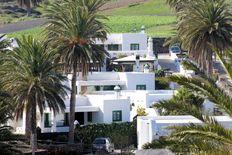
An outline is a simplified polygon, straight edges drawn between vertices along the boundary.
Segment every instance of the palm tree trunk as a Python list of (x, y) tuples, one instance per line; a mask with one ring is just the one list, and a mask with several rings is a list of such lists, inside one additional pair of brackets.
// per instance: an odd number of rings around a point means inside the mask
[(26, 124), (25, 131), (25, 135), (28, 141), (29, 142), (30, 142), (31, 130), (31, 112), (29, 107), (27, 111), (26, 109)]
[(26, 3), (25, 4), (27, 12), (27, 16), (30, 16), (31, 14), (31, 2), (29, 1)]
[(74, 127), (75, 111), (76, 95), (76, 87), (77, 71), (77, 61), (74, 61), (73, 68), (73, 72), (71, 84), (72, 89), (71, 91), (70, 106), (70, 115), (69, 130), (69, 143), (73, 143), (74, 141)]
[(36, 105), (33, 101), (31, 108), (31, 143), (32, 151), (32, 155), (35, 155), (35, 151), (37, 150), (37, 140), (36, 125)]

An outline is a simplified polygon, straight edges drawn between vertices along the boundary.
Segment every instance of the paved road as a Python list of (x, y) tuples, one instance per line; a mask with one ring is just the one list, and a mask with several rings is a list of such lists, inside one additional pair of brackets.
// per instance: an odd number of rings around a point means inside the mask
[(161, 67), (165, 69), (170, 69), (170, 71), (177, 72), (178, 72), (178, 71), (175, 65), (174, 60), (171, 59), (169, 55), (170, 54), (159, 54), (158, 57), (158, 62)]
[(10, 24), (2, 25), (0, 25), (0, 34), (3, 34), (13, 32), (19, 31), (32, 28), (42, 25), (45, 21), (45, 19), (41, 18), (37, 19), (36, 19), (29, 21), (24, 21)]

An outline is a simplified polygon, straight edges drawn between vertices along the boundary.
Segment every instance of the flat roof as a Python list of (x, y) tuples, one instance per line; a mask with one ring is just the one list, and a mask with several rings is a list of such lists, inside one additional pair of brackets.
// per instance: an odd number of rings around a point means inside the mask
[[(117, 63), (124, 62), (136, 62), (136, 56), (134, 55), (130, 56), (129, 56), (121, 58), (114, 60), (112, 61), (115, 62), (119, 62)], [(141, 55), (139, 61), (142, 62), (153, 62), (157, 59), (154, 57), (141, 57)]]
[(77, 84), (84, 86), (96, 86), (103, 85), (101, 86), (106, 85), (124, 85), (126, 84), (125, 81), (117, 80), (90, 80), (86, 81), (77, 81)]

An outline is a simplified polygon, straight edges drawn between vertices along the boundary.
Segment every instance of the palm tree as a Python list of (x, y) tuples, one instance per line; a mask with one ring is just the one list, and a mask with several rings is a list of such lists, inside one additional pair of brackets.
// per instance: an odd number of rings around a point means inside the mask
[(5, 54), (1, 55), (3, 63), (1, 66), (0, 74), (3, 88), (8, 92), (10, 92), (13, 98), (15, 110), (14, 111), (16, 119), (21, 118), (25, 110), (30, 111), (31, 115), (31, 140), (32, 150), (33, 154), (37, 148), (36, 122), (37, 106), (41, 115), (42, 115), (45, 107), (48, 106), (55, 114), (65, 109), (65, 104), (63, 100), (66, 95), (67, 87), (63, 84), (67, 77), (56, 71), (60, 64), (53, 64), (56, 54), (52, 51), (48, 51), (47, 46), (42, 44), (34, 39), (30, 36), (27, 37), (23, 36), (21, 40), (17, 40), (19, 47)]
[(192, 1), (185, 4), (181, 10), (177, 12), (178, 19), (177, 30), (177, 34), (180, 38), (182, 47), (189, 51), (189, 55), (191, 59), (198, 63), (201, 69), (209, 74), (211, 74), (213, 70), (212, 62), (212, 58), (213, 52), (207, 44), (212, 44), (223, 52), (224, 49), (232, 44), (231, 40), (232, 36), (232, 24), (231, 26), (232, 19), (232, 15), (230, 9), (230, 5), (224, 0), (203, 0), (201, 1)]
[(190, 0), (166, 0), (166, 3), (177, 12), (178, 12), (185, 7), (185, 5), (189, 3), (190, 2), (192, 1)]
[(167, 100), (159, 101), (159, 103), (154, 104), (153, 107), (159, 110), (161, 115), (190, 115), (190, 114), (202, 120), (202, 111), (204, 99), (199, 95), (184, 87), (182, 88), (180, 88), (176, 94), (171, 98), (173, 99)]
[(105, 16), (98, 14), (98, 11), (101, 6), (104, 5), (104, 0), (97, 0), (99, 1), (91, 0), (77, 0), (71, 1), (68, 0), (63, 3), (54, 3), (47, 11), (47, 15), (48, 19), (45, 30), (46, 35), (46, 39), (51, 45), (54, 49), (55, 47), (59, 54), (58, 61), (65, 63), (62, 69), (67, 73), (72, 72), (71, 86), (72, 88), (70, 102), (70, 113), (69, 136), (69, 142), (74, 142), (74, 125), (76, 97), (76, 88), (77, 72), (81, 72), (82, 79), (86, 79), (86, 76), (90, 70), (91, 64), (100, 66), (103, 62), (107, 54), (103, 47), (95, 44), (96, 39), (105, 40), (107, 35), (106, 27), (102, 20), (106, 19)]

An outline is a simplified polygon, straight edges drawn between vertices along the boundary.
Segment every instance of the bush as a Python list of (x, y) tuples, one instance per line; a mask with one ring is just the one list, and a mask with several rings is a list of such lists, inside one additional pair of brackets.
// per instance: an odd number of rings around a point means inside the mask
[(155, 82), (155, 86), (157, 90), (169, 90), (170, 89), (169, 86), (169, 81), (167, 79), (163, 78), (156, 78)]

